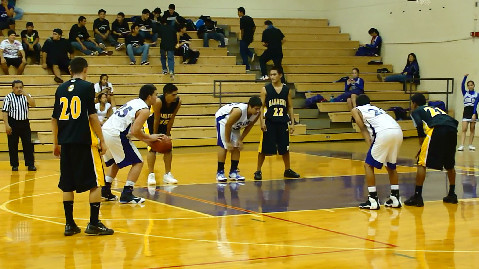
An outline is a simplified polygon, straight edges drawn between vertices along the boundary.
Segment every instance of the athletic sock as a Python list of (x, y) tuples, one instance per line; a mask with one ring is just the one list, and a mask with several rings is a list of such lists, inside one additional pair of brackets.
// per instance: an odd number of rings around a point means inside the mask
[(106, 183), (110, 183), (110, 187), (111, 185), (111, 184), (114, 178), (109, 176), (105, 176), (105, 181)]
[(128, 180), (127, 179), (125, 186), (132, 187), (134, 187), (135, 183), (135, 182)]
[(231, 160), (231, 165), (230, 172), (235, 171), (237, 170), (239, 162), (239, 160)]
[(90, 203), (90, 224), (95, 226), (98, 225), (99, 219), (100, 202), (95, 202), (97, 203)]
[(450, 185), (449, 187), (449, 191), (448, 195), (454, 195), (455, 193), (455, 185)]
[(420, 186), (416, 185), (415, 190), (415, 195), (422, 196), (422, 192), (423, 186)]
[(377, 198), (377, 191), (376, 186), (371, 186), (369, 187), (368, 188), (369, 196), (375, 199)]
[(391, 185), (391, 195), (394, 196), (399, 197), (399, 185)]
[(74, 201), (63, 201), (64, 209), (65, 214), (66, 224), (68, 224), (72, 226), (76, 226), (76, 224), (73, 218), (73, 207)]
[(217, 172), (224, 171), (224, 169), (225, 163), (223, 162), (218, 162)]

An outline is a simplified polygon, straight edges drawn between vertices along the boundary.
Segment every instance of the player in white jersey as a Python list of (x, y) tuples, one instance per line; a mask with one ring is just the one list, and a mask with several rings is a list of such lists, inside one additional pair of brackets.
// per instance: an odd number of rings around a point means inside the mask
[(370, 147), (364, 165), (369, 194), (367, 202), (359, 204), (359, 208), (377, 210), (380, 208), (375, 182), (374, 168), (381, 169), (384, 164), (389, 176), (391, 187), (391, 195), (384, 205), (387, 207), (401, 208), (401, 203), (399, 193), (398, 177), (396, 169), (396, 162), (398, 152), (403, 140), (403, 134), (401, 128), (397, 122), (383, 110), (377, 107), (370, 105), (370, 99), (365, 95), (361, 95), (356, 99), (357, 106), (351, 112), (366, 142)]
[(141, 155), (136, 147), (132, 142), (130, 138), (133, 136), (144, 142), (149, 143), (162, 139), (163, 135), (157, 134), (149, 135), (144, 133), (142, 129), (143, 125), (150, 115), (150, 111), (149, 107), (156, 102), (157, 94), (156, 87), (150, 83), (142, 86), (139, 92), (139, 98), (129, 101), (116, 111), (105, 123), (102, 127), (102, 129), (108, 149), (104, 156), (105, 164), (111, 169), (105, 178), (106, 184), (102, 193), (111, 197), (111, 183), (116, 176), (119, 169), (130, 165), (132, 166), (128, 174), (127, 180), (120, 198), (120, 203), (141, 203), (145, 201), (145, 198), (136, 197), (132, 194), (134, 185), (140, 174), (143, 165), (143, 161)]
[[(217, 134), (218, 158), (217, 180), (219, 183), (228, 181), (225, 176), (224, 169), (227, 151), (231, 151), (231, 166), (229, 174), (229, 179), (242, 182), (246, 179), (239, 174), (238, 166), (240, 157), (240, 152), (242, 148), (242, 142), (253, 126), (258, 119), (259, 114), (262, 104), (261, 100), (258, 96), (254, 96), (249, 99), (248, 104), (242, 103), (234, 103), (223, 106), (215, 113)], [(240, 130), (243, 128), (245, 128), (241, 134)]]

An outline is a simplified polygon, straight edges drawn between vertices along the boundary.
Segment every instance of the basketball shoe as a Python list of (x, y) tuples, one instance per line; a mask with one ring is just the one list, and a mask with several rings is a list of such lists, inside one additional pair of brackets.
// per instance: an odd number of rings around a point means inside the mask
[(475, 151), (476, 148), (474, 147), (476, 146), (470, 145), (468, 147), (470, 151)]
[(378, 210), (380, 209), (380, 205), (379, 200), (377, 197), (374, 198), (368, 195), (368, 200), (365, 202), (360, 204), (359, 207), (359, 208), (363, 209)]
[(171, 173), (172, 172), (168, 172), (168, 173), (164, 175), (163, 180), (164, 183), (169, 184), (176, 184), (178, 181), (175, 179)]
[(457, 204), (458, 202), (457, 195), (455, 194), (448, 194), (447, 196), (443, 198), (443, 202), (446, 203)]
[(86, 230), (85, 228), (85, 233), (91, 235), (112, 235), (114, 232), (114, 230), (108, 228), (100, 221), (99, 220), (97, 225), (93, 225), (89, 223), (88, 224)]
[(397, 197), (393, 195), (390, 195), (389, 199), (384, 203), (384, 206), (388, 207), (397, 208), (401, 208), (402, 204), (401, 205), (400, 197)]
[(127, 204), (139, 204), (145, 202), (145, 199), (140, 197), (137, 197), (132, 194), (133, 190), (133, 187), (129, 186), (125, 186), (121, 194), (120, 199), (120, 203)]
[(229, 175), (229, 179), (231, 180), (240, 181), (242, 182), (245, 181), (245, 177), (240, 175), (239, 170), (237, 169), (234, 171), (230, 171)]
[(293, 178), (299, 178), (300, 176), (300, 175), (291, 169), (288, 169), (284, 171), (284, 177)]
[(81, 232), (81, 229), (76, 225), (74, 225), (66, 224), (65, 227), (64, 235), (67, 236), (71, 236), (73, 235)]
[(224, 171), (218, 171), (217, 174), (216, 178), (217, 182), (223, 183), (227, 182), (227, 178), (225, 176)]
[(156, 185), (156, 183), (155, 174), (153, 173), (149, 173), (147, 181), (148, 186), (149, 185)]
[(423, 207), (424, 205), (423, 199), (421, 195), (415, 194), (411, 197), (405, 201), (404, 200), (404, 204), (408, 206), (412, 206)]
[(260, 171), (256, 171), (254, 174), (254, 179), (257, 180), (262, 180), (262, 172)]
[(103, 198), (107, 201), (115, 201), (117, 200), (117, 196), (111, 193), (111, 188), (107, 186), (102, 186), (101, 193), (102, 198)]

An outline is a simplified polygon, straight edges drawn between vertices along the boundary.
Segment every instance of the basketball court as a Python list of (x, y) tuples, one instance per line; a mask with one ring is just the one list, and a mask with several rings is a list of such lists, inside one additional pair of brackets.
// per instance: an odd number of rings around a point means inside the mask
[[(479, 261), (479, 248), (477, 241), (479, 234), (479, 202), (476, 189), (479, 170), (476, 164), (477, 153), (465, 151), (456, 154), (458, 205), (443, 204), (442, 199), (447, 193), (447, 179), (444, 172), (428, 170), (424, 191), (425, 206), (421, 208), (403, 206), (400, 210), (382, 207), (379, 211), (359, 210), (357, 205), (366, 200), (367, 194), (363, 165), (367, 148), (364, 142), (327, 142), (323, 143), (291, 144), (291, 167), (301, 175), (300, 179), (282, 179), (283, 163), (280, 157), (268, 157), (263, 167), (263, 180), (255, 182), (251, 179), (256, 168), (257, 144), (248, 144), (241, 157), (240, 168), (247, 181), (243, 184), (234, 183), (220, 184), (215, 183), (216, 161), (216, 147), (180, 148), (174, 150), (172, 174), (180, 181), (177, 186), (158, 185), (156, 189), (146, 187), (146, 163), (134, 193), (147, 199), (143, 205), (124, 205), (117, 202), (102, 202), (100, 218), (106, 226), (116, 230), (113, 236), (88, 236), (82, 233), (69, 237), (63, 236), (64, 220), (61, 191), (57, 188), (59, 173), (59, 161), (50, 154), (37, 154), (37, 172), (28, 172), (21, 166), (19, 172), (11, 172), (6, 152), (1, 155), (0, 209), (3, 249), (0, 264), (1, 268), (272, 268), (320, 268), (324, 267), (347, 268), (371, 267), (378, 268), (398, 267), (405, 268), (473, 268)], [(404, 140), (398, 163), (400, 190), (403, 201), (414, 193), (415, 170), (413, 157), (418, 149), (417, 138)], [(76, 223), (84, 230), (89, 220), (88, 194), (76, 195), (74, 211)], [(377, 181), (379, 198), (383, 203), (390, 192), (385, 169), (378, 172)], [(120, 195), (128, 169), (122, 169), (114, 183), (115, 194)], [(158, 157), (156, 171), (158, 184), (163, 174), (163, 159)], [(229, 156), (226, 165), (229, 170)]]

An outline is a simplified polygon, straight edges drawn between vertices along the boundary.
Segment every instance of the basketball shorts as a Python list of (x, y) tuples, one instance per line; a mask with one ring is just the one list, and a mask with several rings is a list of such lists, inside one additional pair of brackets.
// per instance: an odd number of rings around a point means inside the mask
[(120, 169), (121, 168), (138, 163), (142, 163), (143, 162), (141, 154), (131, 140), (124, 135), (116, 136), (112, 136), (104, 132), (104, 139), (108, 149), (104, 156), (105, 163), (108, 167), (116, 163)]
[(398, 152), (402, 143), (403, 139), (403, 134), (401, 129), (386, 129), (376, 134), (376, 136), (373, 141), (367, 154), (365, 162), (370, 165), (378, 169), (381, 169), (383, 165), (387, 165), (388, 168), (392, 169), (396, 169), (396, 164)]
[(7, 66), (11, 66), (12, 65), (17, 68), (21, 65), (22, 61), (22, 58), (5, 58)]
[[(466, 106), (465, 108), (464, 106), (463, 117), (462, 121), (465, 122), (471, 122), (474, 110), (473, 106)], [(478, 121), (478, 115), (476, 111), (476, 121)]]
[[(149, 130), (153, 130), (154, 122), (154, 117), (150, 116), (144, 126), (144, 130), (146, 134), (151, 134), (151, 131)], [(159, 134), (167, 134), (167, 126), (165, 125), (160, 124), (157, 132)], [(152, 150), (150, 146), (147, 146), (147, 150), (150, 152), (154, 152), (154, 150)]]
[(448, 170), (454, 168), (455, 162), (455, 156), (457, 141), (457, 129), (447, 126), (436, 126), (427, 133), (421, 148), (418, 160), (418, 165), (427, 167), (433, 169), (441, 170), (444, 168)]
[(58, 186), (63, 192), (71, 192), (75, 191), (79, 193), (87, 191), (95, 187), (104, 186), (104, 173), (102, 160), (98, 148), (90, 145), (72, 144), (66, 144), (61, 146), (60, 169), (60, 180)]
[(289, 131), (287, 122), (273, 122), (266, 120), (265, 123), (267, 131), (262, 133), (262, 135), (259, 147), (259, 152), (268, 155), (274, 155), (278, 154), (281, 155), (286, 154), (289, 150)]
[[(220, 123), (218, 120), (216, 125), (217, 135), (217, 145), (224, 149), (226, 149), (225, 129), (225, 125)], [(231, 130), (230, 143), (231, 143), (233, 147), (239, 147), (239, 143), (241, 136), (241, 134), (240, 129), (233, 129)]]

